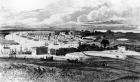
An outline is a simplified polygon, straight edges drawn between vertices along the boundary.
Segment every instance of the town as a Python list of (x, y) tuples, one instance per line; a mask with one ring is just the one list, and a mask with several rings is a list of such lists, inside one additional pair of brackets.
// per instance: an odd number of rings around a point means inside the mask
[[(119, 49), (136, 51), (135, 55), (138, 54), (139, 56), (140, 46), (139, 36), (137, 36), (140, 33), (126, 32), (127, 33), (119, 32), (114, 32), (110, 30), (107, 30), (103, 32), (98, 30), (91, 30), (93, 31), (85, 30), (78, 31), (64, 30), (55, 30), (53, 31), (18, 31), (5, 34), (7, 35), (1, 34), (0, 51), (0, 57), (17, 58), (32, 58), (43, 59), (62, 60), (76, 60), (79, 58), (75, 58), (76, 56), (85, 58), (84, 57), (83, 54), (91, 54), (94, 56), (104, 56), (105, 52), (110, 50), (117, 50)], [(118, 51), (116, 54), (115, 53), (113, 53), (108, 54), (106, 57), (117, 58), (119, 57), (121, 58), (126, 58), (120, 55), (117, 55)], [(100, 51), (106, 51), (101, 54)], [(99, 55), (93, 55), (97, 53), (100, 53)], [(136, 36), (137, 37), (130, 37), (132, 36)], [(82, 55), (79, 54), (82, 53)], [(115, 57), (114, 56), (114, 54), (115, 54)]]

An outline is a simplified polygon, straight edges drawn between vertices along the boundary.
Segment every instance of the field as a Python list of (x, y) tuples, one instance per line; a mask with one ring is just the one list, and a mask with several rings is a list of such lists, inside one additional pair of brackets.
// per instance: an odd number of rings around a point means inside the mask
[[(26, 60), (22, 59), (9, 59), (5, 58), (7, 59), (0, 59), (0, 82), (139, 82), (140, 80), (140, 69), (139, 71), (140, 65), (138, 60), (137, 63), (118, 61), (113, 63), (113, 62), (108, 63), (108, 65), (107, 66), (103, 65), (98, 65), (96, 64), (100, 62), (97, 62), (91, 65), (87, 64), (75, 63), (71, 63), (60, 61), (44, 61), (29, 59)], [(137, 65), (135, 66), (130, 66), (132, 65)], [(124, 64), (125, 62), (125, 66)]]

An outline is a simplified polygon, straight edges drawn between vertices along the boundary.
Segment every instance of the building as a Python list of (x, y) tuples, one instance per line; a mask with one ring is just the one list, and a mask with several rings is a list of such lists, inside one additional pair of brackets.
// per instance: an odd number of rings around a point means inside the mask
[(40, 55), (49, 54), (48, 51), (48, 47), (43, 46), (41, 47), (33, 47), (31, 51), (32, 53), (32, 55)]
[(14, 52), (15, 53), (17, 53), (17, 48), (19, 45), (20, 44), (12, 40), (0, 39), (0, 54), (3, 55), (8, 55)]

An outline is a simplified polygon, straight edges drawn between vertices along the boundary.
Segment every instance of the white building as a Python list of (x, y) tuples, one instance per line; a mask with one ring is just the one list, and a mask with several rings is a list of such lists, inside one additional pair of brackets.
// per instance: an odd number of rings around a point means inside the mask
[(17, 46), (18, 46), (20, 45), (16, 42), (12, 40), (10, 40), (0, 39), (0, 54), (3, 55), (9, 55), (12, 51), (15, 52), (17, 51)]

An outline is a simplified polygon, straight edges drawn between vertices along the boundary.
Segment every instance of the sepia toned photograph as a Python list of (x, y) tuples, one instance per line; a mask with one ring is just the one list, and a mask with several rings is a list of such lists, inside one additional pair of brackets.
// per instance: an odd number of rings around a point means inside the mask
[(0, 82), (140, 82), (140, 0), (0, 0)]

